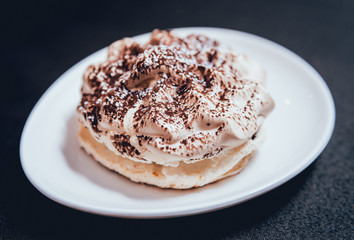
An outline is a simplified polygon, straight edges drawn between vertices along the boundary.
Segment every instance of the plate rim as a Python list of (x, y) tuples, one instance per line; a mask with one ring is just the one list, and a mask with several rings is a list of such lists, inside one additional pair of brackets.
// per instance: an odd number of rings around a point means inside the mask
[[(266, 187), (259, 187), (255, 190), (248, 192), (241, 198), (236, 201), (232, 197), (215, 200), (210, 204), (199, 205), (197, 209), (194, 205), (191, 207), (187, 206), (162, 209), (162, 211), (158, 209), (148, 210), (150, 209), (137, 209), (135, 212), (130, 209), (126, 210), (124, 208), (114, 209), (109, 207), (105, 208), (85, 203), (80, 203), (78, 200), (59, 197), (50, 189), (44, 185), (38, 184), (27, 168), (24, 152), (25, 137), (29, 127), (28, 127), (38, 107), (56, 86), (61, 83), (63, 78), (89, 58), (107, 49), (107, 47), (97, 50), (81, 60), (65, 71), (62, 75), (58, 77), (42, 95), (36, 103), (27, 118), (21, 134), (19, 153), (22, 169), (28, 179), (37, 190), (50, 199), (71, 208), (95, 214), (118, 217), (129, 218), (140, 218), (145, 219), (178, 217), (204, 213), (218, 210), (239, 204), (252, 199), (268, 192), (278, 187), (296, 176), (313, 163), (328, 144), (334, 131), (336, 115), (335, 104), (333, 97), (325, 81), (322, 77), (308, 62), (292, 51), (285, 47), (277, 43), (260, 36), (254, 34), (236, 30), (222, 28), (206, 27), (184, 27), (171, 29), (177, 31), (192, 31), (190, 30), (227, 32), (230, 34), (238, 34), (243, 36), (257, 39), (267, 43), (289, 54), (302, 64), (308, 74), (312, 74), (317, 84), (321, 85), (323, 94), (326, 98), (328, 106), (328, 126), (324, 129), (326, 133), (322, 139), (318, 142), (316, 151), (309, 155), (305, 161), (289, 174), (266, 185)], [(133, 37), (136, 38), (143, 37), (151, 33), (144, 33)]]

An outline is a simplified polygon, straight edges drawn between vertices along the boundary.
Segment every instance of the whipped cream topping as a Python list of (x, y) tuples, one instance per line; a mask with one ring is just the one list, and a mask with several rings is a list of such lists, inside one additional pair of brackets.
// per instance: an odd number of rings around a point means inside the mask
[(261, 66), (246, 56), (222, 51), (218, 42), (201, 35), (190, 35), (184, 38), (176, 36), (170, 31), (153, 30), (149, 43), (141, 45), (126, 37), (114, 43), (108, 48), (108, 56), (105, 62), (89, 66), (83, 77), (82, 98), (77, 109), (81, 123), (88, 128), (97, 141), (104, 143), (114, 153), (138, 162), (155, 163), (167, 166), (178, 166), (180, 161), (190, 163), (202, 160), (239, 146), (253, 138), (261, 126), (264, 119), (274, 107), (274, 102), (263, 85), (265, 75)]

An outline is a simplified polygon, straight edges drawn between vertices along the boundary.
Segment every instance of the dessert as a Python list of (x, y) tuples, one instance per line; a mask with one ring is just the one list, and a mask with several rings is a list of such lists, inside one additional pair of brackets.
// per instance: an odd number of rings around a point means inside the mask
[(115, 42), (108, 48), (108, 56), (104, 62), (89, 66), (83, 77), (82, 98), (77, 109), (80, 123), (79, 138), (80, 145), (99, 162), (105, 166), (135, 181), (149, 184), (164, 188), (184, 189), (201, 186), (235, 174), (242, 170), (256, 149), (261, 139), (261, 128), (264, 120), (274, 107), (273, 99), (264, 87), (265, 73), (260, 65), (245, 55), (236, 55), (227, 51), (223, 51), (218, 42), (202, 35), (193, 34), (183, 38), (176, 35), (171, 31), (154, 30), (148, 43), (140, 44), (127, 37)]

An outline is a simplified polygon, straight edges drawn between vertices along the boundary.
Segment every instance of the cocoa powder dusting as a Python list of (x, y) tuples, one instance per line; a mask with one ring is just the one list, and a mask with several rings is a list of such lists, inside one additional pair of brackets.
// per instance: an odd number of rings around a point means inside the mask
[[(224, 128), (225, 122), (216, 127), (216, 132), (202, 135), (194, 135), (179, 141), (183, 146), (170, 147), (166, 145), (174, 141), (173, 136), (182, 132), (191, 131), (200, 121), (204, 127), (211, 128), (209, 120), (218, 119), (231, 119), (241, 125), (244, 119), (255, 122), (256, 116), (252, 108), (258, 92), (255, 88), (251, 91), (245, 91), (245, 82), (238, 80), (236, 71), (232, 65), (236, 55), (230, 54), (221, 54), (218, 49), (219, 43), (205, 36), (193, 34), (183, 38), (177, 37), (170, 31), (153, 30), (149, 43), (141, 45), (130, 39), (123, 39), (114, 43), (109, 47), (107, 59), (103, 62), (95, 65), (89, 66), (83, 77), (82, 98), (77, 111), (82, 114), (83, 118), (96, 133), (101, 132), (108, 125), (118, 132), (110, 137), (114, 146), (121, 155), (128, 156), (144, 160), (141, 153), (137, 148), (142, 148), (146, 146), (153, 146), (167, 153), (174, 153), (194, 159), (194, 155), (198, 154), (201, 144), (211, 144), (209, 153), (203, 155), (202, 158), (210, 157), (222, 151), (223, 147), (214, 149), (212, 144)], [(129, 135), (125, 133), (124, 119), (126, 118), (128, 111), (137, 108), (132, 117), (132, 126), (137, 138), (136, 147), (133, 146)], [(242, 115), (233, 114), (235, 107), (232, 98), (244, 92), (249, 93), (251, 99), (238, 108), (243, 109)], [(166, 133), (164, 136), (147, 136), (139, 132), (146, 132), (149, 126)], [(186, 149), (191, 153), (183, 153)], [(244, 129), (248, 126), (240, 126)]]

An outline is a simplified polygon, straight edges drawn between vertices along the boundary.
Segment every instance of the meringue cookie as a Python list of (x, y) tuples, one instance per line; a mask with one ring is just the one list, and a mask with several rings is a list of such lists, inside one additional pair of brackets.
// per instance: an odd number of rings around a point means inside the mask
[[(222, 50), (218, 42), (201, 35), (190, 35), (184, 38), (176, 36), (170, 31), (153, 30), (150, 41), (145, 44), (139, 44), (128, 38), (117, 41), (108, 48), (108, 56), (104, 62), (88, 67), (83, 77), (82, 98), (77, 109), (82, 126), (87, 129), (98, 144), (102, 144), (113, 154), (133, 162), (177, 169), (216, 157), (218, 161), (239, 147), (249, 144), (260, 129), (265, 118), (274, 109), (274, 101), (264, 86), (265, 72), (259, 64), (245, 55), (238, 55)], [(85, 142), (87, 138), (81, 138), (84, 149), (95, 155)], [(248, 152), (230, 166), (235, 166), (241, 159), (252, 153)]]

